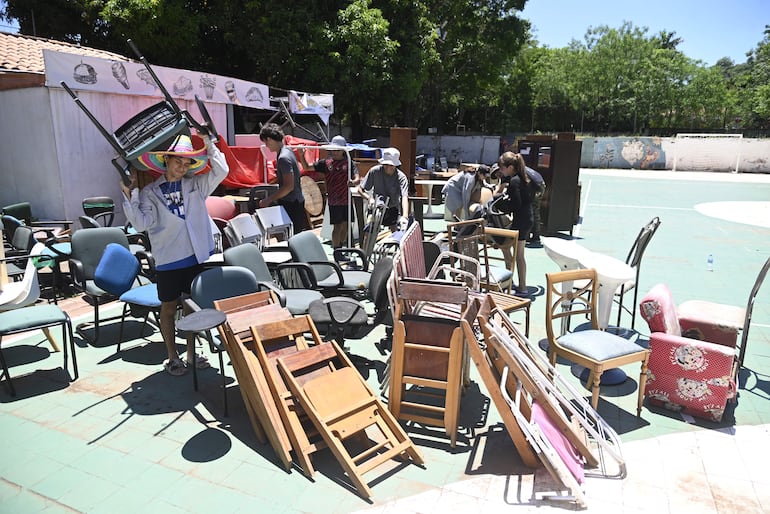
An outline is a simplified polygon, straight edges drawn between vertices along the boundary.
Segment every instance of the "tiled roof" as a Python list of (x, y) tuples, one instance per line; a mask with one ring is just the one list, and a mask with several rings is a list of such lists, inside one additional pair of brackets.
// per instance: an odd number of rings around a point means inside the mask
[(130, 60), (126, 57), (119, 54), (58, 41), (19, 34), (0, 32), (0, 73), (7, 71), (40, 74), (45, 74), (43, 55), (43, 49), (47, 49), (86, 56), (97, 57), (113, 60)]

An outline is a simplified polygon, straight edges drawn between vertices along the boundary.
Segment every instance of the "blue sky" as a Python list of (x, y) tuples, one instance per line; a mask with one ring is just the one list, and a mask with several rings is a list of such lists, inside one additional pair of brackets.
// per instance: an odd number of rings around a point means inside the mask
[(762, 41), (765, 24), (770, 25), (770, 0), (655, 0), (528, 0), (520, 16), (532, 23), (533, 34), (542, 47), (560, 48), (567, 46), (573, 38), (581, 42), (588, 28), (606, 25), (612, 28), (618, 28), (627, 20), (639, 28), (648, 27), (647, 37), (662, 31), (674, 32), (685, 41), (677, 48), (688, 57), (703, 61), (710, 66), (723, 57), (729, 57), (737, 64), (746, 62), (745, 54)]

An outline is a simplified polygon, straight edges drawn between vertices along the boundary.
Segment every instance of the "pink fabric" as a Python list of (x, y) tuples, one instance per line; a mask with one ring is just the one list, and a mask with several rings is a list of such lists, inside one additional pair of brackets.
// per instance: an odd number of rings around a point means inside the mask
[(210, 196), (205, 199), (206, 208), (210, 217), (227, 221), (233, 218), (237, 213), (237, 209), (235, 204), (233, 201), (223, 197), (215, 196)]
[(582, 458), (577, 450), (553, 422), (549, 416), (541, 407), (538, 402), (533, 402), (531, 419), (539, 428), (545, 437), (553, 447), (561, 459), (564, 464), (569, 470), (579, 484), (583, 484), (585, 480), (585, 475)]
[(640, 303), (640, 313), (647, 323), (651, 332), (660, 332), (679, 336), (681, 333), (675, 305), (671, 291), (665, 284), (658, 284), (651, 289), (643, 298)]

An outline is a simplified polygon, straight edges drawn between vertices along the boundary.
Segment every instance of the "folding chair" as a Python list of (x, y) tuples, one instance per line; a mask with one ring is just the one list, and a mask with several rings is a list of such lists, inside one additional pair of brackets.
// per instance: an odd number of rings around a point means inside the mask
[[(362, 475), (394, 459), (405, 459), (419, 465), (425, 463), (422, 455), (395, 419), (369, 387), (344, 353), (335, 342), (331, 342), (277, 358), (277, 365), (293, 396), (308, 416), (360, 494), (366, 498), (372, 497), (372, 492)], [(345, 446), (345, 441), (358, 436), (357, 443), (365, 443), (366, 449), (354, 455), (350, 452), (353, 445)]]

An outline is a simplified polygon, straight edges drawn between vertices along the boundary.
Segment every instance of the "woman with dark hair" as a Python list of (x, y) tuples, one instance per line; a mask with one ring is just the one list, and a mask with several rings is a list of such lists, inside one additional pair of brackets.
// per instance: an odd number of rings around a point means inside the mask
[(533, 207), (534, 199), (541, 187), (531, 180), (526, 170), (526, 165), (522, 155), (511, 152), (505, 152), (498, 158), (498, 170), (501, 180), (495, 195), (499, 196), (504, 190), (509, 200), (504, 203), (511, 214), (513, 219), (509, 228), (519, 232), (519, 239), (517, 243), (516, 269), (518, 277), (518, 284), (516, 290), (516, 295), (528, 295), (528, 290), (526, 284), (526, 272), (525, 249), (527, 238), (534, 224), (534, 212)]

